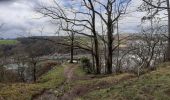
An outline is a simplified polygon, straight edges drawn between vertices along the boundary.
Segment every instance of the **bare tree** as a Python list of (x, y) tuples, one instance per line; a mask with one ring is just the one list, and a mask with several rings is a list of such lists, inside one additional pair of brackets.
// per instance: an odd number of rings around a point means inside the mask
[[(24, 49), (25, 52), (27, 56), (26, 55), (27, 59), (26, 61), (29, 63), (30, 66), (29, 66), (31, 70), (31, 74), (34, 82), (36, 82), (37, 78), (37, 70), (38, 64), (41, 60), (41, 57), (44, 55), (46, 55), (50, 53), (51, 52), (47, 49), (52, 47), (48, 47), (48, 45), (47, 45), (41, 41), (39, 39), (38, 41), (32, 42), (28, 44), (27, 45)], [(44, 45), (45, 46), (40, 46), (40, 45)]]
[[(96, 72), (98, 75), (100, 72), (100, 63), (99, 58), (98, 37), (96, 30), (96, 16), (94, 10), (88, 12), (89, 7), (90, 5), (90, 9), (94, 9), (94, 6), (91, 0), (89, 0), (88, 3), (89, 4), (88, 6), (86, 1), (82, 1), (86, 4), (81, 6), (88, 10), (86, 12), (76, 11), (75, 10), (69, 11), (74, 15), (76, 15), (72, 18), (69, 18), (67, 14), (66, 16), (66, 13), (63, 8), (60, 7), (57, 3), (58, 2), (54, 2), (56, 5), (56, 7), (50, 7), (42, 6), (41, 9), (38, 10), (39, 12), (47, 16), (49, 16), (53, 19), (62, 19), (62, 21), (69, 22), (69, 24), (75, 25), (73, 29), (69, 29), (67, 28), (62, 30), (69, 32), (67, 31), (73, 32), (80, 35), (83, 35), (89, 38), (93, 38), (94, 44), (94, 49), (87, 45), (80, 46), (80, 45), (76, 47), (84, 48), (85, 50), (92, 51), (95, 58)], [(81, 15), (87, 16), (87, 19), (82, 19), (76, 17), (78, 16), (83, 16)], [(92, 35), (84, 32), (87, 31), (88, 31), (92, 33)], [(75, 44), (83, 44), (79, 42)], [(78, 14), (80, 15), (77, 15)]]
[[(159, 23), (158, 23), (153, 26), (152, 25), (152, 19), (151, 22), (151, 26), (146, 28), (146, 27), (142, 29), (142, 33), (135, 36), (128, 42), (130, 42), (128, 46), (129, 50), (133, 50), (127, 53), (129, 53), (129, 59), (133, 60), (135, 64), (135, 65), (133, 67), (139, 76), (145, 70), (152, 70), (156, 68), (155, 65), (160, 63), (162, 60), (164, 54), (164, 50), (162, 46), (165, 45), (161, 42), (163, 42), (163, 37), (160, 33), (159, 28)], [(134, 64), (130, 63), (131, 64), (127, 66), (129, 66), (134, 65)]]
[[(74, 25), (71, 26), (71, 27), (69, 27), (69, 23), (68, 22), (66, 22), (66, 25), (64, 25), (64, 22), (62, 20), (60, 21), (60, 26), (59, 27), (61, 27), (59, 28), (61, 30), (61, 34), (63, 30), (70, 30), (70, 31), (66, 31), (67, 35), (65, 38), (66, 43), (70, 45), (70, 63), (73, 63), (73, 59), (74, 59), (74, 43), (75, 43), (75, 38), (77, 37), (75, 35), (74, 29), (73, 29)], [(71, 30), (73, 30), (72, 32)], [(61, 28), (61, 29), (60, 28)]]
[[(54, 0), (54, 4), (57, 6), (49, 6), (51, 7), (45, 6), (41, 6), (37, 11), (41, 13), (46, 16), (50, 17), (55, 20), (61, 20), (66, 22), (70, 24), (70, 25), (74, 25), (74, 28), (70, 29), (67, 28), (62, 30), (67, 31), (73, 32), (76, 34), (82, 35), (87, 37), (92, 38), (93, 42), (94, 43), (92, 48), (88, 49), (93, 52), (92, 53), (95, 59), (96, 73), (99, 74), (101, 69), (100, 60), (100, 51), (101, 51), (99, 47), (100, 43), (99, 44), (100, 38), (106, 45), (107, 43), (107, 56), (106, 60), (107, 62), (106, 64), (107, 68), (107, 72), (108, 74), (112, 73), (112, 63), (113, 51), (115, 50), (113, 41), (114, 41), (113, 33), (114, 33), (115, 28), (117, 20), (121, 17), (121, 15), (125, 14), (126, 10), (128, 5), (131, 0), (122, 0), (124, 1), (116, 0), (107, 0), (107, 2), (103, 1), (93, 0), (82, 0), (75, 4), (79, 4), (81, 8), (79, 9), (77, 9), (72, 6), (67, 6), (64, 8), (63, 8)], [(101, 37), (102, 33), (101, 31), (97, 29), (97, 20), (100, 19), (101, 19), (104, 24), (103, 24), (106, 31), (106, 38)], [(70, 14), (74, 16), (74, 17), (69, 16)], [(85, 10), (81, 10), (82, 7)], [(93, 34), (88, 34), (87, 32), (91, 33)], [(100, 7), (102, 9), (97, 9)], [(82, 16), (86, 16), (87, 17), (82, 17)]]
[(168, 37), (167, 35), (168, 39), (167, 37), (168, 43), (166, 53), (166, 61), (170, 61), (170, 6), (169, 2), (170, 4), (169, 0), (141, 0), (145, 3), (143, 3), (143, 8), (146, 8), (145, 11), (149, 11), (149, 13), (151, 9), (155, 9), (154, 13), (151, 13), (149, 17), (144, 17), (147, 18), (152, 18), (156, 16), (156, 14), (157, 14), (162, 11), (165, 11), (166, 9), (167, 13), (166, 15), (165, 13), (165, 18), (167, 18), (167, 23), (168, 33)]
[[(102, 39), (103, 40), (106, 42), (107, 46), (107, 60), (106, 64), (107, 68), (107, 73), (110, 74), (112, 73), (112, 65), (113, 51), (115, 50), (114, 43), (114, 39), (113, 34), (116, 28), (116, 24), (119, 19), (121, 16), (121, 15), (125, 14), (127, 8), (129, 3), (132, 0), (126, 0), (122, 1), (116, 0), (107, 0), (107, 1), (105, 4), (104, 2), (95, 0), (95, 2), (101, 6), (102, 10), (103, 10), (105, 11), (101, 13), (101, 12), (95, 9), (93, 10), (94, 9), (90, 9), (95, 12), (102, 20), (106, 27), (107, 33), (106, 31), (107, 38), (106, 40)], [(104, 12), (107, 15), (103, 15)]]
[(23, 82), (25, 82), (25, 80), (26, 82), (24, 73), (26, 68), (27, 57), (25, 56), (27, 56), (25, 52), (24, 53), (25, 46), (20, 44), (18, 44), (12, 51), (13, 53), (14, 63), (16, 63), (18, 67), (17, 69), (18, 71), (17, 70), (19, 79), (20, 80)]

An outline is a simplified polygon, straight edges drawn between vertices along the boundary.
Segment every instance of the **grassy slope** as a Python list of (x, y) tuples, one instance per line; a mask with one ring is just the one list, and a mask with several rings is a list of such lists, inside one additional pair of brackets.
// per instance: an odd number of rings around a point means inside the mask
[[(76, 87), (75, 89), (77, 89), (78, 88), (77, 92), (85, 94), (84, 98), (82, 95), (77, 95), (75, 99), (76, 100), (83, 100), (81, 99), (88, 100), (88, 99), (95, 100), (104, 100), (102, 99), (97, 95), (94, 99), (92, 95), (89, 95), (87, 96), (85, 95), (91, 91), (98, 92), (100, 89), (113, 86), (114, 84), (118, 84), (118, 83), (132, 78), (135, 77), (133, 74), (125, 73), (117, 75), (96, 75), (98, 76), (92, 75), (88, 75), (91, 77), (87, 78), (85, 72), (84, 73), (80, 67), (78, 67), (75, 71), (74, 73), (81, 79), (77, 80), (76, 80), (70, 84), (71, 86), (72, 87)], [(102, 93), (100, 94), (99, 92), (99, 95), (103, 95)], [(86, 77), (84, 80), (83, 77)], [(72, 89), (74, 90), (74, 88), (72, 88)], [(92, 77), (94, 78), (89, 78)], [(85, 90), (82, 90), (83, 89)], [(88, 97), (89, 96), (91, 97)]]
[(32, 84), (17, 83), (15, 84), (1, 84), (0, 87), (0, 100), (3, 98), (3, 99), (8, 100), (29, 100), (31, 99), (33, 95), (37, 94), (46, 89), (53, 88), (55, 88), (59, 86), (63, 83), (65, 79), (63, 73), (64, 68), (60, 66), (59, 67), (55, 67), (54, 69), (50, 71), (39, 79), (37, 82), (38, 83)]
[(74, 70), (75, 75), (78, 77), (82, 77), (86, 75), (86, 74), (80, 66)]
[(16, 40), (0, 40), (0, 45), (4, 44), (7, 45), (17, 44), (19, 42)]
[[(76, 86), (86, 87), (88, 89), (93, 89), (84, 94), (86, 95), (76, 98), (79, 100), (156, 100), (170, 100), (170, 67), (165, 67), (163, 68), (159, 68), (158, 70), (144, 75), (139, 78), (136, 78), (131, 74), (126, 73), (118, 75), (100, 76), (95, 77), (89, 80), (84, 79), (76, 80), (70, 84), (69, 88)], [(63, 75), (63, 72), (64, 68), (62, 67), (56, 67), (56, 68), (40, 78), (37, 83), (33, 84), (25, 84), (21, 83), (4, 85), (6, 84), (0, 84), (0, 100), (3, 98), (6, 100), (29, 100), (34, 95), (41, 92), (42, 90), (51, 88), (55, 88), (59, 86), (63, 83), (65, 79)], [(77, 68), (74, 72), (78, 77), (82, 77), (86, 76), (84, 72), (83, 72), (81, 68)]]
[(97, 90), (95, 90), (85, 95), (82, 99), (89, 100), (170, 100), (170, 67), (166, 67), (168, 68), (161, 68), (156, 71), (154, 71), (150, 73), (144, 75), (139, 78), (134, 78), (130, 80), (118, 83), (117, 85), (113, 85), (113, 86), (108, 88)]

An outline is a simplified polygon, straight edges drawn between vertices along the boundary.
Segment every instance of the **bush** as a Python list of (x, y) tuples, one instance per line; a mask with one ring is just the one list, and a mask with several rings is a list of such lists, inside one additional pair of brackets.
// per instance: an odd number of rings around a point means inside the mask
[(81, 66), (82, 64), (83, 70), (87, 73), (91, 73), (92, 71), (90, 60), (86, 57), (82, 57), (80, 61), (81, 61)]

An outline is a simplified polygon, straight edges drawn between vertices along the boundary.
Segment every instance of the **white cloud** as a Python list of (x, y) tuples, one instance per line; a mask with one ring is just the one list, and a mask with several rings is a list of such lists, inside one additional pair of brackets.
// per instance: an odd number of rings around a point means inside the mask
[(44, 35), (48, 35), (50, 33), (54, 33), (55, 31), (54, 25), (53, 25), (49, 22), (49, 18), (44, 18), (38, 19), (36, 18), (40, 18), (41, 15), (34, 11), (35, 2), (32, 2), (28, 0), (19, 0), (17, 1), (12, 1), (4, 2), (0, 2), (0, 23), (4, 23), (4, 25), (2, 29), (1, 30), (0, 35), (1, 33), (0, 37), (7, 37), (8, 39), (9, 35), (11, 38), (18, 36), (15, 34), (19, 34), (25, 36), (27, 31), (30, 30), (35, 30), (30, 32), (32, 32), (32, 34), (38, 35), (40, 34), (38, 30), (40, 27), (44, 26), (45, 28)]
[(128, 5), (127, 14), (122, 17), (119, 23), (120, 25), (120, 32), (125, 33), (131, 33), (135, 32), (135, 33), (140, 31), (139, 26), (141, 23), (141, 18), (146, 14), (142, 12), (137, 12), (137, 8), (142, 4), (142, 0), (132, 0), (129, 6)]
[[(28, 32), (29, 30), (33, 33), (31, 34), (40, 35), (39, 29), (40, 31), (41, 27), (45, 27), (43, 35), (53, 35), (57, 27), (49, 22), (50, 18), (45, 18), (37, 19), (43, 16), (34, 11), (34, 7), (35, 8), (40, 5), (37, 4), (39, 4), (47, 6), (55, 6), (53, 2), (53, 0), (6, 0), (9, 2), (5, 2), (5, 0), (3, 1), (4, 2), (0, 1), (0, 23), (5, 23), (4, 27), (1, 30), (0, 34), (4, 36), (2, 37), (14, 37), (18, 36), (15, 34), (22, 33), (22, 35), (24, 31)], [(140, 25), (140, 20), (144, 14), (145, 13), (136, 12), (137, 7), (142, 3), (142, 0), (132, 0), (132, 1), (127, 11), (129, 14), (126, 15), (122, 17), (122, 18), (120, 21), (120, 31), (123, 32), (127, 33), (130, 32), (136, 32), (139, 30), (138, 25)], [(57, 2), (63, 7), (70, 5), (75, 3), (80, 2), (79, 0), (56, 0), (56, 2)], [(97, 19), (97, 26), (99, 30), (101, 30), (100, 21), (101, 20)], [(78, 10), (79, 9), (80, 9), (78, 5), (74, 5), (73, 7)], [(85, 16), (78, 16), (82, 18), (88, 18)], [(69, 15), (70, 18), (74, 16), (70, 14)], [(104, 2), (105, 2), (105, 0), (101, 0)], [(11, 35), (6, 35), (9, 34)]]

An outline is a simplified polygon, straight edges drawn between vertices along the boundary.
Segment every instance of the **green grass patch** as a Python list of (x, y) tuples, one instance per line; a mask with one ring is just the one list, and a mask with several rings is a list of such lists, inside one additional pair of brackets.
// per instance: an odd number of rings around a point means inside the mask
[(32, 84), (18, 83), (14, 84), (10, 84), (4, 85), (5, 84), (0, 85), (1, 86), (0, 89), (0, 99), (9, 100), (31, 100), (32, 96), (35, 96), (33, 95), (37, 94), (46, 89), (49, 89), (56, 88), (62, 84), (65, 80), (63, 73), (64, 68), (60, 66), (56, 66), (53, 70), (50, 71), (46, 74), (41, 77), (37, 82), (37, 83)]
[(102, 82), (104, 82), (110, 84), (116, 84), (121, 81), (126, 80), (126, 78), (134, 77), (134, 75), (133, 74), (123, 73), (125, 74), (116, 75), (112, 74), (114, 75), (101, 75), (99, 78), (99, 76), (96, 78), (94, 78), (86, 80), (78, 80), (73, 84), (80, 85), (88, 85), (88, 86), (92, 85), (96, 85)]
[(78, 66), (74, 71), (75, 75), (78, 77), (82, 77), (86, 75), (86, 73), (81, 66)]
[(13, 45), (18, 43), (20, 41), (14, 40), (0, 40), (0, 45)]
[(84, 96), (83, 99), (88, 100), (125, 100), (170, 100), (170, 67), (166, 67), (168, 68), (160, 68), (156, 71), (154, 71), (150, 73), (144, 75), (138, 78), (136, 78), (122, 82), (109, 88), (102, 89), (93, 91)]

